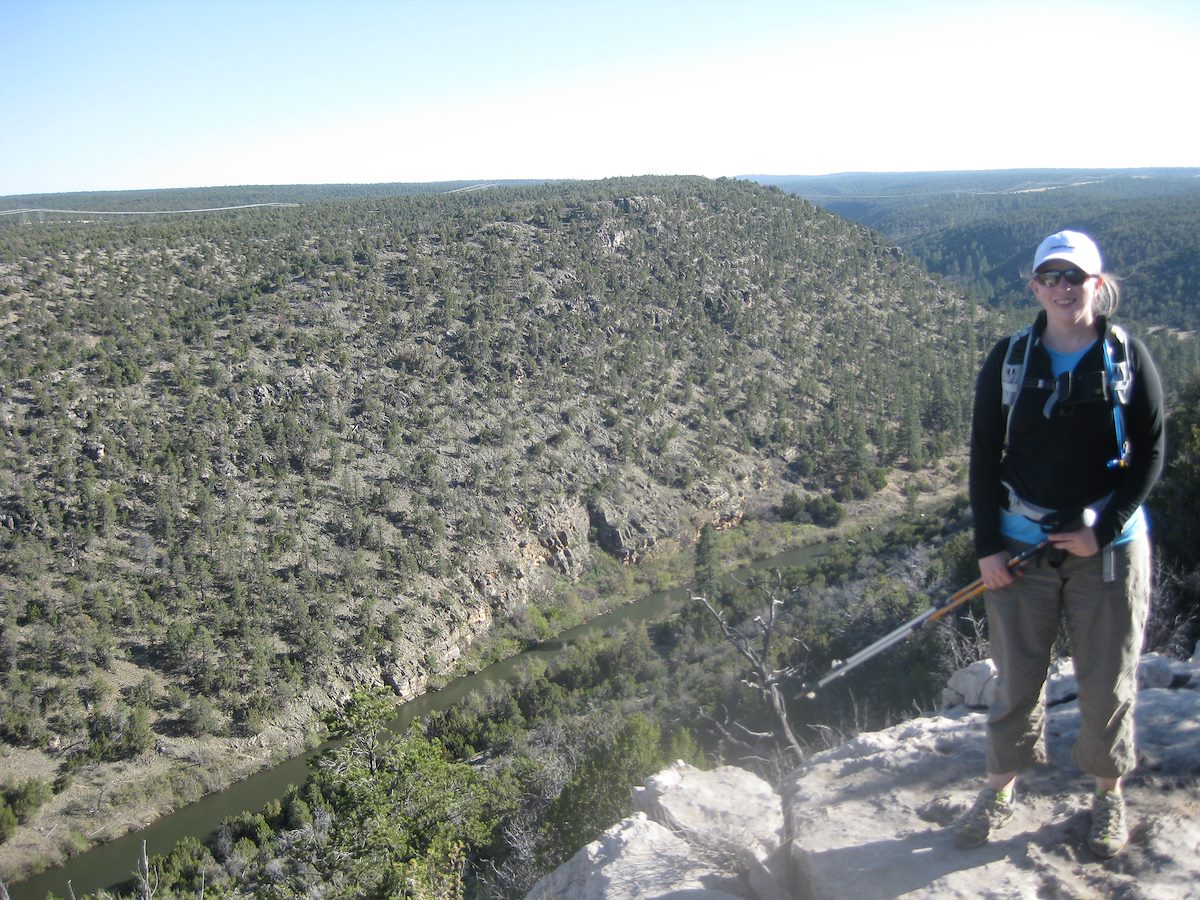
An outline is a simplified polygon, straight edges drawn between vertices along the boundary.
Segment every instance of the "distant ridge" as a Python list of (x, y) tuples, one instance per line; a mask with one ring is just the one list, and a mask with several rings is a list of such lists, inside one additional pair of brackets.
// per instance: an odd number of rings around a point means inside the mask
[(167, 210), (83, 210), (39, 207), (31, 208), (21, 208), (9, 210), (0, 210), (0, 216), (36, 213), (62, 213), (82, 215), (150, 215), (215, 212), (267, 207), (284, 208), (299, 207), (297, 203), (273, 202), (275, 203), (264, 203), (244, 204), (233, 206), (210, 207), (193, 209)]
[(445, 194), (476, 190), (486, 187), (518, 187), (544, 184), (546, 180), (484, 180), (475, 179), (421, 183), (336, 184), (252, 185), (14, 195), (0, 197), (0, 213), (14, 212), (24, 208), (60, 212), (73, 212), (85, 208), (92, 213), (113, 212), (175, 212), (269, 205), (343, 201), (356, 199), (385, 198), (430, 194)]
[[(1185, 332), (1197, 329), (1196, 299), (1200, 291), (1200, 167), (1126, 169), (1035, 169), (910, 173), (847, 173), (819, 176), (754, 176), (749, 179), (802, 197), (830, 212), (878, 231), (959, 290), (997, 307), (1023, 310), (1027, 299), (1022, 272), (1031, 247), (1045, 234), (1068, 226), (1093, 234), (1103, 248), (1106, 266), (1122, 280), (1122, 318)], [(1170, 368), (1176, 348), (1167, 344), (1155, 357)], [(1191, 363), (1183, 359), (1178, 369), (1185, 372)]]

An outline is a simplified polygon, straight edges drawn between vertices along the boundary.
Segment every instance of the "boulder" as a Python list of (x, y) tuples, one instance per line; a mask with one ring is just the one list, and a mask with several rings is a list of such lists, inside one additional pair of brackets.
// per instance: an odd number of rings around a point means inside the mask
[[(942, 709), (964, 706), (973, 709), (987, 709), (991, 705), (998, 682), (995, 665), (989, 658), (973, 663), (953, 673), (942, 693)], [(1073, 700), (1078, 692), (1072, 660), (1055, 660), (1048, 670), (1046, 684), (1046, 700), (1048, 707)]]
[(726, 879), (695, 858), (691, 845), (642, 813), (638, 813), (612, 826), (597, 839), (580, 850), (566, 863), (537, 882), (527, 896), (528, 900), (603, 900), (607, 898), (642, 898), (676, 896), (699, 900), (736, 900), (740, 895), (727, 892), (720, 887)]
[(1137, 676), (1139, 689), (1155, 687), (1170, 687), (1174, 679), (1174, 661), (1157, 653), (1144, 655), (1140, 660), (1137, 671)]
[(1077, 683), (1073, 661), (1069, 659), (1062, 659), (1052, 662), (1048, 673), (1046, 685), (1046, 700), (1047, 706), (1053, 706), (1073, 700), (1077, 697)]
[(725, 862), (731, 874), (744, 873), (755, 897), (787, 900), (787, 895), (776, 883), (787, 867), (781, 855), (783, 820), (780, 797), (770, 784), (756, 775), (738, 767), (724, 766), (708, 771), (699, 770), (680, 760), (634, 791), (633, 806), (689, 842), (698, 857)]
[(971, 708), (985, 708), (990, 705), (995, 685), (996, 669), (994, 664), (989, 658), (972, 663), (968, 666), (953, 673), (942, 695), (942, 704), (945, 709), (964, 705)]

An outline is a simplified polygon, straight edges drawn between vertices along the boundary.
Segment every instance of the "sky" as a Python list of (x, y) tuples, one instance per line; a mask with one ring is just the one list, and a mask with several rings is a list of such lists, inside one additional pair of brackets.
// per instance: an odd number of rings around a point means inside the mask
[(605, 0), (336, 0), (332, 2), (257, 0), (0, 0), (0, 195), (251, 184), (423, 182), (453, 180), (596, 178), (641, 174), (776, 175), (1023, 168), (1200, 167), (1200, 119), (1195, 113), (1200, 76), (1200, 4), (1192, 0), (1141, 0), (1137, 2), (882, 0)]

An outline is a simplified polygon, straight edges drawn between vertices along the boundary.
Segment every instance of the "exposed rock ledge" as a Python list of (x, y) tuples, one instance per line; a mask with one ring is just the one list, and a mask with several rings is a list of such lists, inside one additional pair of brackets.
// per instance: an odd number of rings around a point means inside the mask
[(635, 791), (635, 815), (618, 823), (533, 887), (530, 900), (646, 898), (750, 898), (756, 900), (928, 897), (994, 898), (1063, 897), (1200, 898), (1200, 646), (1189, 664), (1149, 655), (1140, 666), (1137, 723), (1139, 766), (1126, 782), (1131, 844), (1115, 860), (1100, 862), (1085, 848), (1090, 782), (1070, 761), (1069, 753), (1079, 722), (1069, 666), (1055, 671), (1048, 693), (1054, 701), (1046, 723), (1050, 761), (1025, 775), (1018, 790), (1019, 812), (997, 837), (977, 850), (958, 850), (946, 828), (972, 801), (984, 767), (984, 713), (965, 704), (983, 702), (992, 673), (990, 663), (978, 664), (952, 678), (951, 709), (857, 738), (813, 757), (775, 789), (752, 773), (729, 766), (704, 773), (679, 761)]

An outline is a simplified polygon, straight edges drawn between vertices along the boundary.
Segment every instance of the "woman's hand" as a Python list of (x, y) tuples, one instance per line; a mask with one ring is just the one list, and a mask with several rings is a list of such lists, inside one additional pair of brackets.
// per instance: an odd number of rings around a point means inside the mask
[(1085, 527), (1075, 531), (1048, 534), (1048, 539), (1053, 547), (1063, 550), (1071, 555), (1079, 557), (1090, 557), (1099, 552), (1099, 546), (1093, 528)]
[(1007, 564), (1011, 556), (1004, 551), (979, 559), (979, 565), (980, 575), (985, 587), (989, 590), (998, 590), (1013, 584), (1014, 576)]

